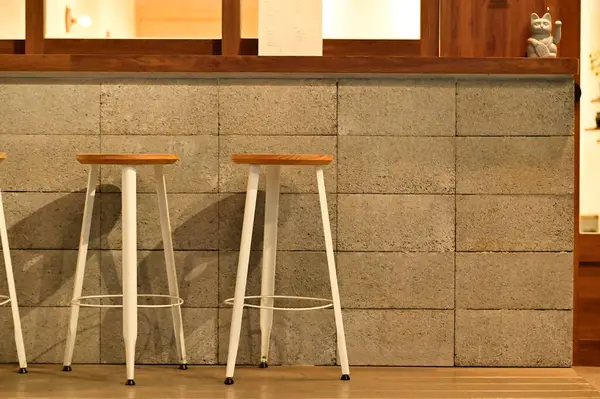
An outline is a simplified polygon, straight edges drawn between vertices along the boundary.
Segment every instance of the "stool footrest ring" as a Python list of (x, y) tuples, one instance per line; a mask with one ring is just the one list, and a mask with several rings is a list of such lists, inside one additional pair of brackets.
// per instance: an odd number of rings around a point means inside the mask
[[(122, 308), (123, 304), (96, 304), (84, 303), (85, 300), (109, 298), (122, 298), (123, 294), (107, 294), (105, 295), (95, 295), (83, 296), (76, 298), (71, 301), (71, 304), (77, 305), (81, 307), (110, 308)], [(151, 297), (166, 298), (170, 300), (170, 303), (166, 304), (152, 305), (137, 305), (138, 308), (166, 308), (170, 307), (181, 306), (184, 302), (182, 298), (170, 295), (152, 294), (138, 294), (137, 297)]]
[(10, 302), (11, 301), (9, 296), (4, 295), (0, 295), (0, 306), (4, 305)]
[[(310, 301), (322, 302), (326, 302), (326, 304), (317, 306), (307, 307), (283, 307), (267, 306), (255, 305), (246, 303), (242, 306), (249, 308), (266, 309), (276, 310), (297, 311), (319, 310), (322, 309), (333, 308), (333, 302), (331, 299), (311, 297), (292, 296), (272, 295), (274, 296), (260, 295), (257, 296), (245, 296), (243, 300), (250, 299), (292, 299)], [(224, 301), (224, 303), (229, 305), (233, 305), (234, 298), (229, 298)]]

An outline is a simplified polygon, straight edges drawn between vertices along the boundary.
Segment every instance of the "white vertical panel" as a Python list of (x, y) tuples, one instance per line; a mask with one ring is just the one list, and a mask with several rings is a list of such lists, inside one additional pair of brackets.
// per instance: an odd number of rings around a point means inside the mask
[(0, 40), (5, 39), (10, 40), (25, 39), (25, 0), (0, 0)]

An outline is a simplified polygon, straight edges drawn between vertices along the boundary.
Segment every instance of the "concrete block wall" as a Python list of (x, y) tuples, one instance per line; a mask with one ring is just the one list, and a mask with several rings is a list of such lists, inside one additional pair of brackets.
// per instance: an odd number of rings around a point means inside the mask
[[(182, 162), (167, 169), (167, 184), (181, 293), (185, 301), (183, 313), (190, 363), (216, 364), (225, 362), (231, 311), (221, 303), (232, 295), (243, 212), (246, 168), (230, 163), (233, 152), (333, 153), (336, 160), (325, 172), (350, 360), (353, 365), (456, 366), (567, 366), (571, 364), (573, 211), (573, 87), (571, 78), (432, 78), (407, 76), (382, 79), (301, 79), (283, 78), (243, 79), (3, 79), (0, 84), (0, 149), (10, 156), (0, 167), (0, 174), (29, 362), (61, 363), (88, 170), (75, 162), (74, 152), (177, 152)], [(283, 295), (329, 296), (315, 177), (312, 170), (288, 168), (282, 175), (277, 287)], [(121, 292), (120, 175), (116, 167), (102, 167), (93, 222), (84, 294)], [(328, 365), (337, 363), (333, 316), (330, 311), (275, 314), (271, 363)], [(152, 170), (139, 168), (139, 290), (156, 293), (167, 291)], [(75, 363), (116, 363), (124, 361), (120, 310), (83, 308), (75, 353)], [(176, 362), (169, 310), (144, 308), (139, 315), (138, 363)], [(257, 363), (260, 355), (258, 310), (246, 310), (238, 362)], [(249, 278), (249, 295), (259, 293), (264, 193), (260, 192)], [(9, 308), (2, 307), (0, 319), (5, 328), (0, 337), (0, 362), (16, 362)]]

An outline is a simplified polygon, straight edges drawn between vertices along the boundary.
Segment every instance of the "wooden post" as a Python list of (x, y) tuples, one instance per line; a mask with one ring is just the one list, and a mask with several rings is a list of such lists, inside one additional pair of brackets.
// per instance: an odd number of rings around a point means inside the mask
[(27, 54), (43, 54), (44, 50), (45, 20), (45, 0), (26, 0), (26, 29), (25, 52)]
[(222, 49), (221, 54), (223, 55), (232, 56), (239, 55), (241, 51), (241, 0), (222, 0)]
[(440, 55), (439, 50), (440, 40), (439, 35), (440, 5), (439, 0), (421, 0), (421, 22), (420, 37), (421, 45), (420, 56), (431, 56), (436, 57)]

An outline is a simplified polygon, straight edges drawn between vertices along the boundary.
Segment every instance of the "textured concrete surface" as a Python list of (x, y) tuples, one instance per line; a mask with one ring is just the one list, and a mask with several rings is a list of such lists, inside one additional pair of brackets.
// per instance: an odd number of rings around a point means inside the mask
[[(168, 197), (170, 218), (174, 250), (212, 250), (217, 249), (218, 201), (217, 194), (170, 194)], [(139, 250), (163, 249), (157, 200), (156, 194), (139, 194), (137, 200), (137, 241)], [(102, 219), (114, 221), (111, 228), (102, 226), (102, 249), (120, 249), (122, 244), (121, 215), (121, 194), (103, 194), (101, 199)]]
[[(218, 294), (215, 288), (218, 284), (218, 271), (219, 267), (218, 253), (214, 251), (175, 251), (175, 260), (180, 298), (184, 299), (183, 307), (202, 308), (216, 308), (218, 304)], [(138, 251), (138, 294), (169, 294), (164, 253), (161, 249), (157, 251)], [(122, 294), (122, 251), (101, 251), (101, 261), (102, 269), (101, 278), (102, 294)], [(167, 303), (165, 299), (140, 298), (139, 303), (158, 303), (163, 304)], [(112, 303), (121, 303), (119, 299), (113, 299)]]
[[(217, 192), (218, 176), (218, 136), (107, 136), (102, 138), (102, 152), (109, 153), (172, 153), (179, 154), (180, 159), (176, 164), (163, 166), (168, 193), (210, 193)], [(137, 191), (156, 193), (155, 166), (138, 166), (137, 171)], [(121, 166), (102, 166), (101, 177), (104, 191), (115, 191), (121, 187), (122, 173)]]
[(568, 311), (503, 310), (456, 310), (456, 349), (455, 366), (485, 366), (508, 367), (512, 366), (529, 367), (569, 367), (571, 363), (572, 339), (572, 314)]
[(572, 309), (573, 303), (573, 258), (571, 253), (456, 253), (456, 308), (461, 309)]
[[(573, 211), (573, 114), (572, 80), (505, 78), (420, 79), (410, 75), (364, 80), (331, 78), (195, 79), (1, 79), (0, 84), (0, 152), (8, 152), (8, 160), (0, 164), (0, 180), (30, 362), (62, 362), (88, 169), (74, 161), (75, 151), (179, 153), (182, 161), (165, 169), (176, 260), (190, 363), (225, 363), (232, 310), (222, 302), (233, 293), (242, 225), (248, 167), (231, 163), (233, 152), (330, 153), (336, 158), (325, 170), (327, 196), (351, 364), (425, 366), (568, 366), (571, 352)], [(331, 297), (314, 167), (282, 169), (276, 283), (276, 294)], [(121, 293), (121, 187), (119, 167), (102, 167), (93, 217), (84, 294)], [(276, 313), (271, 352), (273, 364), (335, 365), (337, 357), (333, 311)], [(168, 292), (152, 167), (138, 167), (138, 271), (140, 292), (164, 293)], [(75, 350), (75, 362), (124, 362), (121, 310), (82, 309), (82, 323)], [(139, 363), (176, 363), (176, 355), (169, 309), (140, 309), (137, 357)], [(259, 185), (247, 295), (259, 294), (264, 222), (265, 173)], [(259, 311), (247, 310), (243, 324), (239, 363), (256, 365), (260, 359)], [(16, 361), (9, 307), (1, 307), (0, 320), (7, 326), (0, 342), (0, 362)], [(276, 302), (281, 306), (300, 305), (290, 300)], [(6, 292), (5, 280), (0, 276), (0, 295)], [(158, 300), (139, 299), (144, 305)]]
[(450, 253), (355, 253), (339, 252), (337, 258), (337, 263), (342, 306), (346, 308), (393, 308), (402, 309), (421, 308), (454, 309), (454, 255)]
[(574, 126), (574, 96), (573, 81), (567, 77), (563, 79), (498, 80), (459, 80), (457, 86), (456, 109), (457, 117), (456, 121), (457, 134), (467, 136), (509, 136), (524, 135), (547, 136), (552, 135), (561, 136), (573, 134)]
[[(176, 350), (173, 329), (171, 310), (166, 308), (154, 309), (139, 309), (138, 318), (138, 337), (136, 345), (136, 364), (178, 364), (178, 358)], [(186, 347), (189, 364), (215, 364), (217, 360), (217, 309), (184, 308), (182, 312)], [(122, 335), (122, 312), (118, 309), (102, 309), (101, 338), (101, 363), (125, 363), (125, 352)]]
[[(33, 307), (31, 308), (21, 308), (20, 312), (27, 359), (28, 363), (63, 363), (66, 336), (70, 311), (68, 307)], [(96, 364), (100, 362), (100, 309), (94, 308), (80, 308), (78, 331), (73, 359), (73, 363), (92, 363)], [(17, 363), (17, 355), (14, 340), (14, 333), (11, 310), (10, 306), (0, 307), (0, 323), (4, 326), (0, 343), (0, 363)]]
[[(317, 154), (330, 154), (334, 156), (334, 161), (324, 168), (325, 185), (328, 192), (335, 192), (337, 185), (337, 137), (266, 136), (225, 136), (220, 138), (219, 173), (219, 191), (224, 192), (246, 192), (249, 166), (245, 165), (234, 164), (231, 160), (232, 153), (249, 153), (300, 154), (304, 153)], [(316, 168), (309, 166), (285, 166), (281, 168), (280, 183), (280, 191), (284, 193), (317, 193)], [(262, 167), (262, 171), (259, 182), (259, 189), (264, 191), (266, 186), (266, 167)]]
[(540, 195), (522, 196), (504, 195), (500, 196), (473, 195), (475, 196), (457, 196), (456, 203), (456, 251), (571, 251), (573, 247), (573, 199), (571, 195), (559, 196), (544, 196)]
[(337, 126), (336, 119), (336, 80), (309, 80), (287, 79), (278, 80), (275, 84), (269, 80), (250, 79), (246, 80), (222, 79), (219, 85), (219, 102), (220, 134), (227, 135), (299, 135), (303, 136), (320, 135), (335, 135)]
[(574, 156), (573, 137), (459, 137), (457, 141), (456, 178), (456, 191), (460, 194), (572, 194), (574, 189), (573, 156)]
[[(325, 249), (325, 245), (318, 194), (282, 194), (280, 198), (278, 228), (278, 250), (320, 251)], [(245, 194), (220, 194), (219, 209), (219, 250), (239, 250), (241, 235), (244, 214)], [(253, 232), (252, 248), (258, 250), (262, 249), (264, 227), (264, 193), (258, 192)], [(336, 245), (337, 195), (328, 195), (329, 213), (334, 249)]]
[(338, 191), (344, 193), (437, 193), (446, 194), (454, 191), (455, 157), (455, 139), (443, 137), (434, 138), (428, 137), (375, 137), (341, 136), (339, 140), (339, 174)]
[(351, 195), (338, 194), (338, 201), (339, 225), (338, 230), (339, 250), (348, 251), (437, 251), (441, 252), (454, 250), (454, 200), (453, 196), (427, 195)]
[(102, 134), (131, 135), (218, 135), (218, 121), (217, 86), (214, 80), (194, 79), (196, 80), (166, 80), (142, 82), (129, 81), (112, 84), (102, 84), (101, 107), (101, 128)]
[[(20, 306), (27, 307), (56, 307), (69, 306), (72, 298), (77, 256), (77, 250), (12, 250), (11, 256), (18, 295), (17, 299)], [(100, 251), (88, 251), (86, 270), (82, 295), (95, 295), (100, 294)], [(0, 294), (8, 296), (8, 289), (4, 271), (4, 260), (0, 257), (1, 276), (0, 281)]]
[(100, 87), (98, 83), (75, 80), (68, 80), (62, 81), (55, 79), (41, 81), (34, 79), (2, 79), (0, 85), (0, 134), (5, 135), (25, 134), (30, 135), (98, 135), (100, 123)]
[(7, 160), (2, 163), (0, 175), (0, 188), (9, 191), (50, 191), (71, 192), (85, 190), (87, 183), (88, 167), (79, 164), (76, 160), (76, 152), (100, 152), (100, 136), (72, 135), (6, 135), (2, 137), (0, 147), (8, 156)]
[(454, 311), (450, 310), (345, 310), (343, 314), (347, 338), (349, 360), (352, 365), (428, 366), (453, 366), (453, 357)]
[(339, 135), (400, 136), (455, 136), (455, 119), (456, 83), (452, 80), (417, 80), (389, 79), (383, 80), (370, 79), (366, 80), (340, 80), (338, 98), (339, 106)]
[[(322, 310), (317, 312), (274, 312), (274, 316), (269, 357), (269, 363), (274, 365), (281, 364), (308, 365), (332, 365), (336, 363), (336, 347), (335, 338), (336, 334), (333, 310)], [(258, 365), (261, 359), (260, 342), (259, 309), (245, 309), (243, 318), (239, 349), (236, 364)], [(222, 307), (219, 311), (219, 364), (226, 364), (227, 358), (231, 317), (231, 309)]]

